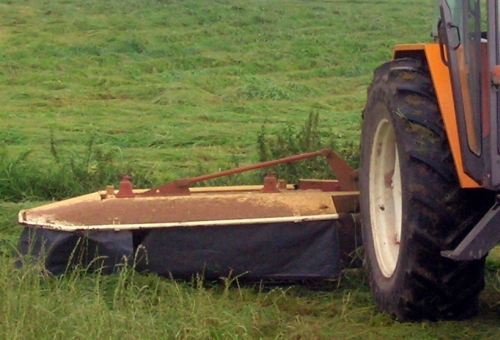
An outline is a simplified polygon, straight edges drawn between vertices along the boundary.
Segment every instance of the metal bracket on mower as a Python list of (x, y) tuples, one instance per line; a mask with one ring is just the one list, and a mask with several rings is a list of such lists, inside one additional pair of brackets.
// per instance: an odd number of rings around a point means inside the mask
[(264, 168), (280, 164), (287, 163), (309, 158), (321, 156), (325, 157), (332, 171), (337, 177), (339, 191), (353, 191), (357, 190), (357, 185), (356, 172), (336, 154), (331, 149), (325, 149), (320, 151), (301, 154), (276, 160), (264, 162), (252, 165), (223, 171), (211, 174), (178, 180), (173, 181), (151, 189), (135, 196), (190, 195), (189, 185), (194, 183), (239, 173), (251, 170)]

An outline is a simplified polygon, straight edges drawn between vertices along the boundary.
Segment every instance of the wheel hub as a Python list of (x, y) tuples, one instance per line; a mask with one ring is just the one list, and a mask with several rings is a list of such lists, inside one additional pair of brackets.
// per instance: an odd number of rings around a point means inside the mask
[(370, 161), (369, 176), (369, 190), (371, 225), (374, 247), (379, 267), (382, 273), (386, 277), (390, 277), (394, 272), (398, 261), (401, 238), (402, 211), (401, 188), (401, 177), (399, 159), (396, 143), (395, 134), (391, 123), (386, 119), (382, 119), (378, 125), (375, 134)]

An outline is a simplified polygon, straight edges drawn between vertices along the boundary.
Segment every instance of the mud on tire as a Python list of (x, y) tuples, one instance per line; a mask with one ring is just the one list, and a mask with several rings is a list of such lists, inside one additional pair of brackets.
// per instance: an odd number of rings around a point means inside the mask
[(458, 262), (442, 257), (440, 251), (454, 249), (457, 245), (489, 208), (491, 196), (481, 190), (468, 190), (460, 189), (453, 161), (428, 70), (424, 62), (418, 59), (400, 59), (384, 64), (375, 71), (374, 79), (368, 90), (368, 99), (363, 115), (361, 150), (360, 200), (366, 261), (370, 284), (376, 304), (381, 311), (388, 313), (400, 321), (427, 319), (462, 319), (475, 315), (478, 308), (478, 296), (484, 286), (484, 259)]

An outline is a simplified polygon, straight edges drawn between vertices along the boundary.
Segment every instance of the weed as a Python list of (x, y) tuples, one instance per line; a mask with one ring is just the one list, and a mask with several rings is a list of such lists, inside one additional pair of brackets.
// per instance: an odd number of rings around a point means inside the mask
[(122, 174), (127, 173), (133, 177), (136, 185), (147, 186), (151, 183), (147, 177), (146, 173), (138, 172), (124, 165), (119, 159), (120, 149), (111, 149), (105, 150), (101, 147), (95, 147), (95, 136), (90, 135), (84, 152), (80, 154), (70, 150), (64, 152), (59, 149), (57, 142), (51, 133), (50, 140), (50, 153), (53, 159), (42, 165), (39, 161), (32, 158), (32, 151), (27, 151), (12, 157), (5, 146), (0, 150), (0, 171), (3, 175), (0, 181), (0, 199), (14, 202), (32, 200), (58, 200), (84, 194), (93, 191), (102, 190), (108, 185), (118, 183)]
[[(357, 148), (354, 144), (340, 144), (331, 132), (325, 139), (321, 137), (319, 127), (319, 114), (316, 112), (311, 112), (308, 117), (303, 126), (299, 129), (293, 126), (287, 125), (281, 130), (277, 131), (270, 135), (266, 130), (266, 125), (262, 126), (261, 131), (257, 138), (257, 146), (259, 154), (259, 159), (261, 162), (324, 149), (331, 149), (339, 152), (347, 161), (356, 166), (358, 161), (357, 157), (358, 153)], [(275, 171), (279, 177), (284, 179), (290, 183), (294, 183), (301, 178), (311, 178), (328, 179), (334, 177), (325, 159), (320, 157), (316, 157), (302, 161), (282, 164), (275, 167)], [(342, 150), (339, 145), (343, 146)]]

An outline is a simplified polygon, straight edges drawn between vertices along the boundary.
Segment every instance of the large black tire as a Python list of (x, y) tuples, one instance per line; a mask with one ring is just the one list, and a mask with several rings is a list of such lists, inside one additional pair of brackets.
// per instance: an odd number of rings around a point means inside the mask
[(442, 257), (440, 251), (454, 249), (463, 238), (490, 207), (491, 195), (484, 191), (460, 189), (452, 157), (428, 70), (424, 62), (418, 59), (399, 59), (387, 63), (375, 70), (374, 79), (368, 90), (368, 99), (363, 114), (360, 181), (360, 203), (367, 271), (375, 302), (379, 309), (402, 321), (450, 319), (462, 319), (476, 315), (478, 308), (478, 297), (484, 286), (484, 259), (458, 262)]

